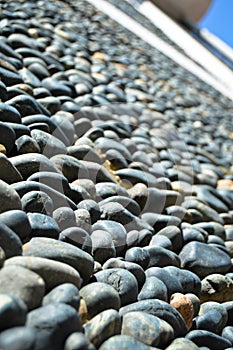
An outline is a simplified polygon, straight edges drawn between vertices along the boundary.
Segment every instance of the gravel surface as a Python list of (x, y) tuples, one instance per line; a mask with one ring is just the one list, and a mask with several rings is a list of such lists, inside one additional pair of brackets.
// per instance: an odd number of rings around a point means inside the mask
[(233, 103), (214, 89), (198, 79), (84, 1), (6, 1), (0, 2), (0, 191), (0, 350), (94, 350), (127, 349), (206, 350), (231, 349), (233, 345), (233, 133), (232, 119)]

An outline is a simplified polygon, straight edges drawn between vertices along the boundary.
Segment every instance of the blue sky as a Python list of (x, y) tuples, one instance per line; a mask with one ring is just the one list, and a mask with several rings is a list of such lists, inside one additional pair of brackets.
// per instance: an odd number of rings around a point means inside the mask
[(212, 6), (207, 14), (201, 21), (198, 26), (208, 28), (212, 32), (223, 40), (231, 46), (233, 47), (233, 0), (214, 0)]

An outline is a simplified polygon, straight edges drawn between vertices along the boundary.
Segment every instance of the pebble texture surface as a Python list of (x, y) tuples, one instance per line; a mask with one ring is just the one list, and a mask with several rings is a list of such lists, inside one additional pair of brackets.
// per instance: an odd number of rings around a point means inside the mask
[[(7, 350), (127, 350), (133, 348), (139, 350), (220, 350), (233, 348), (233, 129), (232, 123), (233, 102), (173, 62), (83, 0), (32, 1), (20, 0), (9, 1), (1, 0), (0, 8), (0, 350)], [(117, 1), (119, 7), (143, 24), (143, 19), (126, 1)], [(145, 26), (171, 44), (164, 35), (147, 21)]]

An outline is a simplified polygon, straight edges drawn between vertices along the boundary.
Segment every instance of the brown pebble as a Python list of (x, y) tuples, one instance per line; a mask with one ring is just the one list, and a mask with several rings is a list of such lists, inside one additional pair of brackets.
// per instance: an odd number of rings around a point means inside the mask
[(6, 153), (6, 149), (4, 145), (0, 144), (0, 153), (3, 153), (5, 156)]
[(183, 317), (184, 319), (188, 329), (190, 329), (192, 325), (192, 321), (194, 316), (194, 312), (193, 305), (190, 299), (185, 295), (181, 293), (174, 293), (171, 297), (170, 301), (170, 305), (174, 307)]

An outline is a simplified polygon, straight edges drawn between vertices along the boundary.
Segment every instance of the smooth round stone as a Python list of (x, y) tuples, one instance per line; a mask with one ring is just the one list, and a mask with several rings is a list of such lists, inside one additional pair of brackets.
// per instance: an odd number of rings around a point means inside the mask
[(87, 310), (87, 319), (91, 319), (98, 314), (103, 311), (110, 309), (119, 310), (120, 306), (120, 298), (118, 293), (113, 286), (106, 283), (99, 282), (95, 282), (85, 286), (80, 289), (80, 296), (85, 302)]
[(85, 209), (78, 209), (74, 211), (75, 215), (76, 223), (77, 227), (81, 228), (85, 230), (89, 233), (93, 232), (92, 231), (91, 220), (90, 213)]
[(64, 303), (71, 306), (77, 310), (79, 309), (80, 303), (80, 299), (79, 292), (78, 288), (74, 285), (70, 283), (65, 283), (59, 285), (53, 289), (46, 295), (44, 296), (43, 301), (43, 306), (53, 303)]
[(107, 260), (105, 264), (103, 264), (103, 269), (120, 268), (126, 269), (127, 270), (133, 274), (137, 280), (139, 289), (142, 287), (145, 281), (145, 275), (144, 271), (141, 266), (135, 263), (125, 261), (120, 258), (112, 258), (108, 260)]
[(185, 322), (183, 318), (177, 310), (166, 302), (161, 300), (155, 299), (149, 299), (145, 300), (141, 300), (135, 303), (130, 304), (123, 307), (119, 310), (121, 317), (131, 311), (142, 311), (148, 313), (161, 319), (169, 323), (172, 327), (175, 333), (175, 337), (180, 336), (184, 336), (187, 332), (187, 328)]
[[(61, 112), (61, 111), (51, 117), (52, 123), (53, 121), (55, 125), (60, 128), (68, 139), (69, 141), (69, 145), (73, 144), (75, 135), (75, 128), (73, 124), (68, 118), (69, 113), (64, 111), (65, 112)], [(56, 131), (52, 134), (57, 137), (56, 135)]]
[(31, 232), (31, 228), (30, 223), (28, 219), (28, 217), (24, 211), (20, 210), (9, 210), (5, 212), (0, 214), (0, 222), (6, 225), (7, 226), (18, 235), (22, 242), (28, 240)]
[(137, 202), (141, 209), (142, 210), (144, 210), (147, 204), (148, 205), (149, 203), (149, 199), (148, 197), (150, 192), (149, 192), (151, 188), (148, 189), (146, 185), (143, 183), (138, 183), (136, 184), (128, 190), (128, 192), (130, 196), (133, 200)]
[(36, 88), (40, 87), (40, 81), (37, 76), (30, 71), (30, 70), (25, 67), (23, 69), (19, 70), (19, 74), (22, 78), (25, 84), (27, 84), (34, 88)]
[(172, 266), (168, 266), (163, 269), (173, 275), (180, 283), (182, 287), (183, 291), (184, 294), (188, 293), (192, 293), (198, 296), (200, 295), (201, 289), (201, 281), (199, 277), (197, 275), (190, 271), (179, 268)]
[(233, 321), (232, 323), (233, 319), (233, 302), (231, 301), (227, 302), (225, 302), (222, 304), (225, 308), (227, 311), (228, 315), (228, 319), (227, 326), (228, 326), (232, 325)]
[(166, 268), (155, 267), (151, 267), (145, 271), (146, 275), (147, 278), (153, 276), (157, 277), (158, 278), (165, 284), (167, 288), (168, 297), (169, 299), (171, 295), (177, 292), (179, 292), (183, 293), (183, 289), (181, 284), (174, 274), (169, 271), (166, 270)]
[(83, 229), (79, 227), (69, 227), (61, 232), (59, 236), (59, 240), (69, 243), (85, 251), (90, 254), (92, 250), (92, 241), (88, 233)]
[[(111, 349), (118, 350), (126, 350), (130, 349), (145, 350), (152, 350), (152, 348), (141, 342), (137, 340), (134, 336), (122, 335), (117, 335), (110, 338), (102, 344), (99, 350), (113, 350)], [(155, 350), (158, 348), (153, 347), (153, 350)]]
[(124, 206), (118, 203), (114, 202), (112, 202), (104, 204), (100, 209), (101, 209), (101, 219), (104, 220), (112, 220), (118, 222), (124, 226), (127, 232), (132, 230), (133, 229), (137, 230), (148, 229), (153, 231), (152, 227), (142, 220), (134, 215), (126, 209), (125, 210)]
[(104, 153), (111, 149), (117, 150), (125, 159), (130, 161), (131, 159), (131, 155), (127, 149), (124, 145), (112, 139), (110, 139), (103, 137), (99, 137), (96, 141), (96, 148), (100, 150), (100, 151)]
[(68, 207), (60, 207), (53, 211), (53, 219), (56, 220), (57, 223), (61, 231), (66, 229), (72, 226), (75, 226), (76, 224), (75, 215), (72, 209)]
[(23, 300), (29, 310), (33, 309), (41, 305), (42, 299), (44, 295), (45, 291), (45, 284), (42, 278), (37, 274), (25, 268), (20, 266), (13, 265), (11, 266), (7, 266), (0, 270), (0, 293), (6, 294), (10, 294), (19, 298)]
[(81, 285), (81, 279), (79, 273), (72, 267), (67, 264), (57, 261), (50, 260), (45, 258), (37, 257), (23, 256), (21, 257), (14, 257), (9, 259), (5, 262), (5, 266), (9, 266), (14, 265), (23, 267), (29, 269), (37, 274), (43, 279), (45, 283), (46, 291), (48, 291), (64, 283), (71, 283), (79, 289)]
[(105, 154), (107, 160), (111, 163), (111, 167), (113, 170), (117, 170), (125, 168), (127, 168), (128, 164), (126, 159), (121, 155), (121, 153), (116, 150), (110, 149), (112, 150), (108, 150)]
[(37, 101), (32, 97), (27, 94), (27, 95), (22, 94), (15, 97), (14, 97), (7, 101), (7, 104), (16, 108), (22, 117), (23, 117), (35, 114), (44, 114), (49, 117), (50, 113), (50, 112)]
[(95, 185), (93, 181), (88, 179), (79, 179), (78, 181), (77, 179), (77, 184), (79, 185), (87, 191), (90, 195), (93, 200), (95, 200), (96, 194), (96, 190)]
[(138, 292), (138, 286), (137, 281), (133, 274), (128, 271), (124, 269), (117, 268), (113, 268), (111, 269), (103, 270), (96, 273), (95, 273), (93, 277), (94, 277), (96, 281), (106, 283), (110, 285), (115, 288), (115, 289), (119, 294), (121, 302), (121, 306), (123, 306), (131, 303), (136, 301), (137, 300)]
[(89, 162), (93, 162), (98, 164), (102, 164), (103, 162), (102, 158), (99, 155), (91, 146), (87, 145), (76, 145), (68, 147), (67, 148), (67, 154), (70, 156), (74, 157), (79, 160), (83, 160)]
[[(19, 195), (21, 197), (27, 193), (31, 191), (41, 191), (47, 193), (49, 197), (53, 200), (53, 204), (55, 209), (61, 207), (71, 207), (74, 211), (77, 207), (73, 201), (68, 197), (61, 192), (50, 187), (44, 184), (39, 181), (34, 181), (26, 180), (28, 181), (23, 181), (11, 185), (11, 188), (15, 190)], [(55, 177), (60, 174), (52, 173), (50, 173)]]
[(142, 170), (132, 169), (124, 168), (126, 169), (122, 169), (115, 171), (115, 175), (120, 177), (121, 180), (129, 186), (127, 187), (132, 187), (132, 186), (137, 184), (138, 183), (142, 183), (149, 187), (157, 186), (156, 185), (157, 181), (155, 177), (151, 174)]
[(60, 173), (56, 173), (43, 171), (39, 171), (31, 175), (27, 180), (30, 181), (35, 181), (52, 188), (57, 191), (66, 194), (64, 195), (69, 195), (70, 191), (70, 187), (68, 181), (65, 177), (65, 176)]
[(110, 197), (105, 199), (100, 202), (99, 203), (100, 206), (110, 202), (116, 202), (121, 204), (122, 205), (134, 215), (137, 216), (139, 216), (141, 212), (141, 210), (137, 202), (132, 199), (128, 197), (122, 196), (112, 196)]
[[(173, 329), (170, 324), (163, 320), (157, 317), (142, 311), (132, 311), (134, 312), (129, 312), (123, 315), (122, 326), (121, 334), (132, 336), (138, 340), (146, 344), (146, 345), (162, 347), (163, 349), (174, 337), (174, 333)], [(140, 326), (143, 324), (143, 327)]]
[(27, 193), (21, 198), (22, 208), (26, 213), (37, 213), (51, 215), (53, 211), (53, 202), (51, 198), (45, 192), (41, 191), (31, 191)]
[(68, 96), (72, 96), (72, 92), (70, 88), (64, 84), (60, 82), (60, 81), (50, 77), (49, 77), (42, 80), (42, 86), (49, 90), (53, 96), (64, 96), (62, 95)]
[(151, 299), (157, 299), (165, 301), (168, 301), (167, 288), (166, 286), (159, 278), (151, 276), (151, 277), (146, 278), (146, 280), (139, 294), (138, 295), (138, 301), (142, 300)]
[(94, 260), (102, 264), (103, 263), (110, 258), (114, 257), (116, 256), (116, 252), (113, 241), (111, 235), (107, 231), (101, 230), (96, 230), (91, 233), (92, 250), (92, 254), (94, 258)]
[(170, 301), (170, 305), (174, 307), (183, 317), (187, 327), (187, 329), (190, 329), (192, 325), (193, 321), (194, 314), (194, 310), (192, 302), (187, 296), (181, 293), (175, 293), (171, 296)]
[(31, 350), (35, 349), (36, 343), (36, 333), (32, 328), (24, 327), (12, 327), (0, 333), (0, 345), (1, 349), (22, 350)]
[(173, 250), (176, 253), (178, 253), (181, 249), (183, 245), (183, 235), (181, 231), (178, 227), (174, 226), (170, 225), (172, 226), (168, 226), (160, 230), (156, 235), (162, 235), (167, 237), (172, 242)]
[(62, 262), (68, 264), (79, 272), (85, 283), (88, 281), (93, 270), (94, 264), (93, 258), (89, 254), (74, 246), (68, 243), (49, 238), (39, 237), (33, 238), (29, 242), (24, 245), (23, 250), (23, 256), (35, 256), (49, 259)]
[(226, 276), (224, 276), (220, 274), (210, 274), (202, 280), (201, 285), (201, 293), (200, 298), (202, 302), (209, 301), (224, 302), (231, 301), (232, 299), (233, 287), (233, 283), (232, 279)]
[(22, 177), (19, 172), (12, 164), (7, 158), (4, 154), (0, 153), (0, 166), (1, 170), (0, 179), (9, 184), (13, 184), (11, 183), (22, 181)]
[(180, 338), (173, 340), (171, 344), (165, 349), (167, 350), (196, 350), (200, 349), (197, 345), (190, 340), (186, 338)]
[(14, 166), (15, 166), (22, 176), (25, 181), (29, 176), (30, 176), (35, 173), (41, 171), (48, 171), (56, 173), (58, 173), (57, 169), (49, 159), (45, 156), (41, 154), (35, 153), (27, 153), (29, 154), (24, 154), (20, 155), (10, 158), (10, 160)]
[(85, 165), (75, 158), (71, 156), (60, 154), (56, 155), (49, 159), (57, 169), (62, 172), (69, 182), (71, 182), (77, 179), (84, 178), (89, 178), (88, 170), (85, 166)]
[[(206, 302), (202, 304), (201, 304), (200, 308), (199, 315), (204, 315), (210, 311), (216, 310), (216, 311), (220, 312), (220, 313), (222, 317), (221, 322), (223, 326), (227, 324), (228, 318), (228, 314), (226, 308), (221, 304), (216, 302), (210, 301), (211, 302)], [(220, 326), (221, 328), (221, 325)]]
[(161, 235), (160, 236), (156, 235), (154, 235), (151, 240), (149, 246), (156, 246), (161, 247), (165, 249), (170, 250), (172, 251), (173, 249), (172, 244), (170, 240), (170, 239), (165, 236)]
[(213, 273), (227, 273), (231, 267), (231, 260), (229, 256), (224, 252), (217, 248), (200, 242), (191, 242), (184, 246), (179, 255), (181, 260), (181, 264), (182, 268), (188, 269), (196, 274), (200, 277), (203, 278)]
[(14, 130), (11, 126), (7, 125), (3, 122), (0, 122), (0, 143), (5, 147), (7, 154), (10, 154), (14, 146), (16, 138), (16, 135)]
[(10, 70), (0, 67), (0, 73), (2, 82), (8, 87), (9, 86), (15, 85), (18, 84), (23, 83), (23, 81), (20, 75), (16, 73), (10, 71)]
[(151, 240), (152, 236), (152, 232), (147, 229), (142, 229), (144, 230), (140, 230), (139, 233), (137, 245), (141, 247), (143, 247), (148, 246)]
[(82, 332), (82, 325), (79, 318), (77, 311), (72, 307), (68, 305), (61, 303), (52, 304), (40, 307), (32, 311), (28, 314), (27, 323), (27, 327), (33, 328), (36, 332), (36, 349), (40, 350), (44, 349), (59, 350), (63, 350), (63, 346), (65, 341), (70, 334), (77, 331)]
[(222, 224), (215, 222), (202, 222), (195, 224), (193, 227), (201, 228), (205, 230), (209, 235), (215, 235), (225, 240), (226, 236), (224, 227)]
[(219, 334), (221, 333), (224, 327), (226, 322), (224, 320), (221, 313), (217, 310), (213, 309), (214, 310), (210, 310), (202, 315), (196, 317), (194, 321), (195, 329), (204, 330), (206, 330), (214, 333)]
[(149, 262), (147, 266), (148, 268), (153, 267), (158, 267), (173, 266), (180, 267), (180, 259), (178, 255), (170, 251), (169, 250), (159, 246), (149, 246), (147, 247), (143, 248), (147, 250), (150, 256)]
[[(78, 138), (83, 136), (92, 126), (91, 121), (87, 118), (83, 117), (78, 119), (74, 121), (75, 131)], [(78, 117), (78, 112), (77, 115)]]
[(38, 153), (40, 152), (40, 148), (36, 141), (34, 139), (27, 135), (23, 135), (16, 140), (15, 143), (17, 150), (17, 154), (20, 155), (27, 153)]
[(91, 179), (94, 183), (103, 182), (111, 182), (116, 183), (116, 179), (114, 175), (105, 167), (99, 164), (92, 161), (88, 161), (82, 160), (81, 163), (87, 168), (89, 175), (89, 177), (85, 177)]
[(233, 326), (228, 326), (224, 328), (221, 335), (226, 339), (230, 341), (233, 346)]
[(93, 344), (90, 343), (87, 338), (83, 333), (77, 332), (73, 332), (66, 340), (64, 346), (64, 350), (94, 350), (96, 349)]
[(144, 269), (146, 269), (149, 263), (150, 259), (150, 255), (148, 251), (148, 250), (145, 249), (140, 247), (134, 247), (127, 250), (125, 256), (125, 260), (131, 262), (135, 263), (139, 265)]
[(31, 137), (36, 141), (40, 148), (40, 153), (41, 153), (49, 158), (58, 154), (66, 154), (67, 152), (65, 144), (63, 142), (53, 135), (51, 135), (48, 133), (38, 129), (34, 129), (32, 130), (31, 131)]
[(45, 78), (49, 77), (49, 73), (45, 66), (44, 65), (39, 63), (40, 62), (37, 62), (30, 64), (28, 67), (29, 70), (41, 80)]
[(199, 230), (195, 229), (192, 227), (187, 227), (182, 230), (183, 236), (183, 244), (185, 245), (189, 243), (189, 242), (196, 241), (200, 242), (205, 243), (205, 238), (203, 234)]
[(96, 196), (99, 201), (100, 201), (103, 199), (118, 195), (127, 197), (128, 195), (127, 191), (122, 187), (114, 183), (104, 182), (100, 182), (95, 185), (96, 191)]
[(22, 255), (22, 243), (20, 239), (16, 233), (13, 230), (3, 223), (0, 222), (0, 247), (3, 249), (4, 253), (6, 259), (13, 257), (13, 256)]
[(100, 219), (100, 210), (99, 206), (95, 201), (90, 199), (87, 199), (82, 201), (77, 205), (78, 210), (79, 209), (85, 209), (89, 211), (91, 217), (91, 221), (92, 225), (97, 221)]
[(39, 213), (34, 212), (36, 213), (29, 212), (28, 214), (28, 218), (31, 226), (31, 237), (42, 237), (53, 238), (57, 239), (59, 237), (60, 229), (56, 221), (51, 217), (47, 215)]
[(5, 329), (18, 326), (22, 326), (25, 324), (26, 320), (27, 312), (27, 308), (25, 304), (22, 299), (16, 296), (8, 294), (2, 294), (4, 293), (0, 294), (0, 329), (1, 333)]
[(211, 332), (204, 330), (193, 330), (186, 335), (186, 338), (192, 341), (198, 346), (205, 346), (211, 350), (223, 350), (229, 347), (231, 347), (231, 342), (225, 338), (221, 336), (217, 335), (212, 332)]
[(94, 231), (95, 230), (102, 230), (106, 231), (111, 235), (117, 255), (122, 255), (125, 248), (127, 235), (126, 236), (126, 231), (123, 225), (115, 221), (109, 220), (99, 220), (92, 226)]
[(17, 109), (13, 107), (6, 104), (7, 103), (0, 102), (0, 121), (3, 122), (20, 123), (21, 123), (21, 118), (20, 114), (17, 110)]
[(95, 345), (98, 349), (102, 343), (108, 339), (113, 336), (121, 333), (121, 319), (118, 312), (116, 310), (110, 309), (111, 310), (106, 310), (100, 313), (94, 317), (84, 325), (85, 334), (91, 343)]
[(182, 221), (178, 218), (174, 216), (170, 216), (162, 214), (159, 214), (148, 212), (141, 215), (142, 219), (145, 221), (154, 228), (155, 233), (159, 232), (161, 230), (166, 227), (171, 226), (179, 226), (181, 222)]

